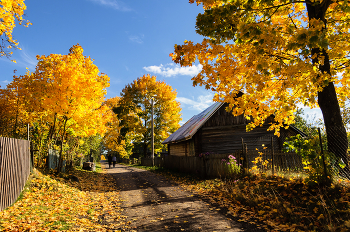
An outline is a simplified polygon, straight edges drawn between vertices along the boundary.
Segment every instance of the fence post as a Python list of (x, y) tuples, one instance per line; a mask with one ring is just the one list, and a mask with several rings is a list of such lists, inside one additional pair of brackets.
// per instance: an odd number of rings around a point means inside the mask
[(27, 139), (29, 142), (29, 147), (30, 163), (30, 173), (33, 173), (34, 163), (34, 158), (32, 144), (30, 141), (30, 127), (28, 122), (27, 127)]
[(273, 139), (273, 135), (271, 138), (271, 155), (272, 169), (272, 175), (274, 175), (274, 150)]
[(248, 171), (249, 169), (248, 157), (247, 152), (247, 145), (248, 144), (244, 143), (244, 151), (246, 162), (246, 174), (247, 174), (250, 172)]
[(243, 138), (241, 138), (242, 142), (242, 155), (244, 159), (243, 165), (245, 166), (245, 174), (248, 174), (248, 164), (247, 153), (246, 148), (247, 150), (247, 145), (244, 143)]
[(318, 128), (318, 132), (320, 141), (321, 151), (322, 159), (324, 170), (325, 179), (327, 176), (327, 171), (325, 161), (323, 147), (321, 135), (320, 128)]

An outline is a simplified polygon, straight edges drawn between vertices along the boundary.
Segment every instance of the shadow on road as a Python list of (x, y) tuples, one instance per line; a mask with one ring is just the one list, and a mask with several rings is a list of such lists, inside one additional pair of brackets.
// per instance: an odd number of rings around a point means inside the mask
[(226, 214), (227, 210), (223, 210), (208, 203), (204, 202), (189, 192), (185, 191), (179, 186), (162, 176), (143, 170), (132, 167), (118, 165), (114, 168), (106, 169), (107, 173), (111, 174), (115, 179), (122, 201), (123, 214), (127, 216), (130, 224), (127, 227), (119, 228), (128, 231), (223, 231), (264, 231), (251, 224), (236, 222), (233, 218)]

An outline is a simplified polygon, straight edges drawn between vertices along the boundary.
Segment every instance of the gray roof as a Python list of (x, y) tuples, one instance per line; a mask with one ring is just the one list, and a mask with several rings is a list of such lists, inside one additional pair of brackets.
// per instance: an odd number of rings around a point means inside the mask
[[(172, 134), (165, 140), (161, 143), (164, 144), (174, 143), (191, 139), (193, 136), (201, 127), (221, 106), (225, 104), (226, 103), (220, 102), (216, 102), (205, 110), (197, 115), (194, 116), (190, 119), (176, 131)], [(304, 137), (308, 136), (303, 132), (299, 130), (299, 129), (292, 125), (289, 125), (290, 128), (294, 130), (298, 133)]]
[(225, 103), (220, 102), (216, 102), (205, 110), (197, 115), (194, 116), (183, 125), (175, 132), (169, 136), (166, 140), (163, 141), (163, 144), (165, 144), (177, 142), (191, 139), (193, 135), (197, 132), (206, 121)]

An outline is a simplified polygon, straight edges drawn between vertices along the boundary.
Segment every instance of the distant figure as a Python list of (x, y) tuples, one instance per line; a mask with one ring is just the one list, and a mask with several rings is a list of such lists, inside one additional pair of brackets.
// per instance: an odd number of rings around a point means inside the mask
[(112, 160), (112, 156), (110, 155), (108, 155), (108, 158), (109, 168), (111, 168)]
[(114, 155), (112, 159), (113, 163), (113, 167), (115, 167), (116, 161), (116, 157)]

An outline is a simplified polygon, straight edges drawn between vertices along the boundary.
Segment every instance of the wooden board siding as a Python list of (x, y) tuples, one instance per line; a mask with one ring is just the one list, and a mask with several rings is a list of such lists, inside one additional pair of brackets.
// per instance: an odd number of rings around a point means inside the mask
[(228, 125), (239, 125), (246, 124), (247, 122), (247, 120), (242, 115), (234, 117), (231, 112), (227, 112), (225, 108), (229, 105), (226, 103), (218, 109), (213, 116), (209, 118), (207, 122), (203, 125), (203, 129), (205, 127), (227, 126)]
[(21, 140), (17, 139), (0, 137), (0, 211), (6, 208), (15, 202), (24, 187), (30, 173), (30, 142), (26, 140)]
[[(230, 104), (226, 103), (218, 109), (215, 113), (215, 114), (211, 116), (208, 120), (203, 126), (203, 128), (208, 127), (224, 126), (241, 125), (245, 125), (249, 123), (250, 121), (246, 119), (245, 119), (243, 114), (238, 116), (233, 116), (232, 111), (227, 113), (226, 109), (229, 105)], [(265, 124), (267, 124), (267, 125), (273, 121), (274, 116), (271, 116), (266, 119)]]
[(263, 149), (262, 144), (271, 149), (271, 137), (274, 137), (274, 150), (280, 150), (279, 143), (277, 142), (279, 138), (273, 135), (273, 132), (267, 130), (267, 126), (255, 128), (253, 131), (247, 132), (244, 124), (240, 126), (230, 127), (211, 127), (203, 128), (202, 137), (202, 148), (203, 152), (209, 152), (218, 154), (222, 154), (231, 153), (242, 149), (242, 137), (245, 144), (246, 142), (248, 150), (252, 150), (256, 148)]
[(274, 136), (274, 131), (267, 131), (274, 118), (273, 114), (267, 118), (263, 126), (254, 128), (252, 131), (246, 132), (246, 127), (249, 121), (245, 119), (243, 115), (237, 116), (233, 116), (231, 112), (226, 112), (227, 103), (225, 103), (211, 116), (193, 136), (192, 138), (186, 141), (171, 143), (169, 150), (169, 155), (180, 156), (197, 156), (202, 153), (227, 154), (242, 150), (242, 137), (244, 143), (247, 144), (247, 150), (263, 149), (263, 144), (267, 149), (271, 149), (271, 139), (273, 136), (273, 148), (276, 152), (283, 150), (283, 144), (287, 137), (298, 134), (298, 130), (291, 128), (287, 129), (281, 128), (281, 137)]
[(194, 140), (193, 139), (173, 144), (169, 144), (169, 150), (171, 155), (178, 156), (195, 156), (195, 151)]

